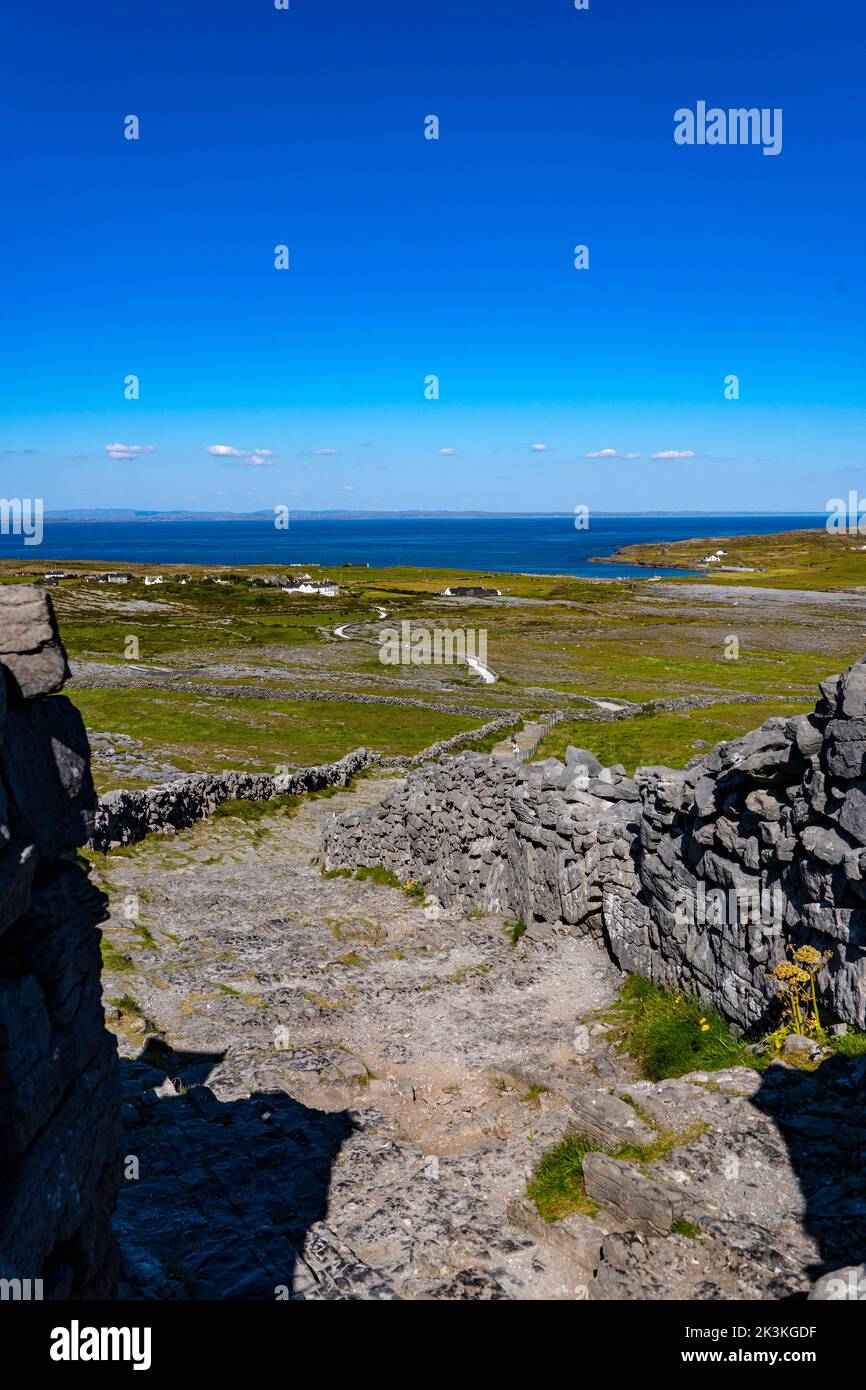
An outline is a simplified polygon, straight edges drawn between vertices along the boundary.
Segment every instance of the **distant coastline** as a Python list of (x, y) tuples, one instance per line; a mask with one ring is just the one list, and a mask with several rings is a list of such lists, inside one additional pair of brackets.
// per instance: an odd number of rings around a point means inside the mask
[[(396, 520), (553, 519), (572, 518), (573, 511), (501, 511), (393, 510), (371, 511), (339, 509), (291, 510), (292, 521), (342, 520)], [(46, 520), (76, 522), (122, 522), (223, 521), (272, 521), (273, 509), (262, 509), (246, 513), (227, 512), (99, 508), (91, 509), (78, 508), (43, 512)], [(719, 516), (719, 512), (686, 510), (653, 510), (625, 512), (598, 510), (591, 514), (598, 519), (621, 518), (706, 518)], [(742, 511), (725, 514), (731, 517), (774, 517), (781, 514), (768, 511)], [(792, 517), (813, 517), (812, 513), (791, 512), (782, 515)]]

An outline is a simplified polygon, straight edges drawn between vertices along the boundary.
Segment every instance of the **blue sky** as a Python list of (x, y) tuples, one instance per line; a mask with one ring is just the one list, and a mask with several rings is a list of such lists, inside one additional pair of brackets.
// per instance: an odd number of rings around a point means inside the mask
[[(862, 6), (795, 0), (594, 0), (581, 12), (568, 0), (291, 0), (288, 12), (265, 0), (148, 0), (148, 4), (7, 0), (0, 26), (5, 58), (0, 113), (5, 210), (0, 233), (4, 278), (0, 368), (2, 493), (43, 497), (47, 506), (454, 508), (823, 510), (826, 498), (863, 487), (866, 288)], [(751, 146), (676, 146), (673, 112), (701, 100), (711, 105), (783, 108), (783, 150), (774, 158)], [(590, 246), (590, 270), (573, 269), (575, 244)], [(291, 269), (274, 270), (274, 246), (289, 245)], [(123, 399), (126, 374), (140, 376), (140, 400)], [(122, 138), (126, 115), (140, 116), (140, 140)], [(423, 139), (426, 115), (440, 117), (440, 140)], [(723, 399), (727, 374), (740, 377), (740, 400)], [(424, 400), (427, 374), (439, 375), (440, 400)]]

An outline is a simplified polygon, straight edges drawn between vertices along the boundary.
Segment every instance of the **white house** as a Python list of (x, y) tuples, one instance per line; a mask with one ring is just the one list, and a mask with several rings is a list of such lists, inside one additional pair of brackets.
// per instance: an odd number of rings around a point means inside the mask
[(309, 580), (297, 585), (294, 589), (286, 590), (286, 592), (296, 592), (320, 595), (326, 597), (336, 597), (339, 593), (339, 586), (332, 580), (313, 581)]
[(145, 586), (160, 585), (164, 583), (164, 579), (161, 574), (152, 576), (151, 575), (145, 576), (144, 581)]

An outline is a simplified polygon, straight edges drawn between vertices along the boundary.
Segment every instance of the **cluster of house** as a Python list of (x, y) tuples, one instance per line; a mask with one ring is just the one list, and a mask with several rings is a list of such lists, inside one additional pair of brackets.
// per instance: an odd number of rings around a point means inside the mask
[(701, 562), (705, 564), (718, 563), (726, 556), (727, 552), (722, 549), (720, 549), (708, 555), (703, 556)]
[[(335, 597), (339, 595), (339, 586), (335, 580), (326, 577), (315, 581), (309, 573), (303, 573), (296, 576), (285, 574), (268, 575), (260, 577), (260, 582), (277, 587), (283, 592), (291, 594), (316, 594), (323, 597)], [(249, 583), (255, 583), (256, 579), (251, 579)]]
[[(323, 597), (335, 597), (339, 595), (339, 585), (331, 578), (313, 579), (307, 572), (296, 576), (284, 574), (264, 576), (258, 580), (251, 578), (250, 583), (260, 582), (277, 587), (286, 593), (316, 594)], [(132, 577), (128, 572), (111, 571), (100, 573), (85, 574), (85, 582), (98, 583), (128, 584)], [(57, 586), (65, 577), (80, 578), (63, 571), (53, 570), (43, 576), (41, 583), (48, 586)], [(165, 584), (166, 580), (162, 574), (149, 574), (144, 576), (144, 586), (149, 587)], [(218, 575), (205, 575), (204, 581), (227, 586), (234, 581)], [(183, 576), (177, 581), (181, 584), (189, 584), (189, 576)]]
[[(86, 574), (84, 578), (86, 582), (127, 584), (131, 577), (128, 573), (111, 571), (98, 574)], [(64, 578), (81, 578), (77, 575), (69, 575), (63, 571), (55, 570), (46, 573), (43, 577), (41, 583), (47, 586), (57, 586)], [(145, 583), (151, 582), (146, 578)], [(160, 576), (159, 582), (163, 582)]]

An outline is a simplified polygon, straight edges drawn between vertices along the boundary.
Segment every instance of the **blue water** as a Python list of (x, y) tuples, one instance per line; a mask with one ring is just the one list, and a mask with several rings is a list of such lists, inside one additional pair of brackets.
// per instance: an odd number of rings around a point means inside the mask
[(683, 571), (591, 563), (591, 557), (609, 555), (625, 544), (769, 533), (823, 526), (827, 515), (600, 516), (592, 514), (588, 530), (577, 530), (571, 517), (454, 519), (292, 520), (288, 531), (277, 531), (271, 521), (45, 521), (42, 545), (26, 546), (22, 536), (0, 535), (0, 557), (50, 561), (81, 560), (115, 563), (266, 565), (285, 568), (306, 564), (368, 563), (374, 567), (397, 565), (584, 576), (603, 578), (675, 574)]

